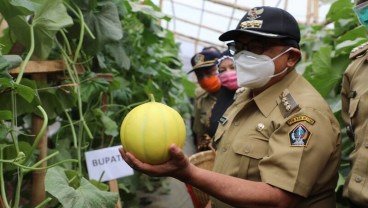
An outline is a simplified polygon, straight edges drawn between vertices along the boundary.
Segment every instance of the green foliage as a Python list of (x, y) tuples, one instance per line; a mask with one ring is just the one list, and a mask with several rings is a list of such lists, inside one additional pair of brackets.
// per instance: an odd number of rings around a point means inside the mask
[[(118, 199), (118, 193), (107, 192), (106, 188), (103, 184), (99, 185), (99, 184), (94, 185), (85, 178), (78, 178), (78, 174), (76, 173), (68, 175), (64, 173), (64, 169), (57, 167), (48, 170), (45, 181), (45, 185), (46, 191), (58, 199), (58, 200), (63, 207), (77, 208), (82, 207), (114, 207)], [(76, 185), (72, 186), (70, 181)], [(105, 189), (102, 192), (99, 188)]]
[[(43, 0), (32, 0), (28, 1), (13, 0), (0, 2), (0, 13), (9, 25), (0, 38), (0, 138), (0, 158), (7, 162), (0, 168), (0, 182), (1, 186), (16, 184), (15, 198), (3, 198), (6, 207), (18, 207), (22, 195), (27, 196), (30, 190), (21, 191), (21, 187), (28, 184), (27, 173), (40, 167), (36, 160), (40, 152), (35, 148), (44, 132), (43, 127), (40, 132), (32, 132), (31, 117), (36, 115), (45, 119), (45, 128), (50, 120), (55, 126), (48, 142), (48, 156), (43, 160), (48, 162), (46, 181), (46, 191), (50, 194), (51, 202), (47, 199), (43, 203), (51, 206), (78, 207), (115, 207), (117, 194), (109, 192), (107, 184), (94, 180), (88, 181), (84, 155), (85, 151), (107, 147), (120, 144), (119, 135), (119, 127), (124, 117), (133, 107), (148, 101), (148, 94), (153, 93), (157, 102), (162, 102), (176, 109), (185, 117), (190, 115), (191, 109), (189, 97), (194, 95), (194, 85), (181, 70), (182, 64), (178, 57), (179, 46), (175, 41), (173, 33), (161, 27), (160, 20), (170, 21), (150, 0), (144, 2), (116, 0), (90, 0), (82, 1), (60, 0), (51, 1)], [(30, 57), (35, 57), (40, 60), (63, 60), (65, 71), (56, 75), (52, 74), (46, 81), (34, 81), (29, 74), (23, 74)], [(130, 184), (139, 183), (152, 188), (150, 180), (134, 180), (129, 182), (129, 178), (119, 184), (124, 201), (130, 200), (137, 189)], [(11, 76), (9, 70), (19, 65), (20, 74)], [(14, 46), (21, 47), (17, 54), (9, 54)], [(6, 195), (4, 189), (0, 189), (2, 197)], [(6, 183), (1, 182), (4, 176)], [(51, 168), (56, 165), (60, 167)]]
[[(65, 7), (62, 0), (58, 0), (50, 1), (46, 0), (30, 1), (17, 1), (0, 1), (0, 12), (7, 22), (13, 33), (16, 37), (18, 41), (28, 48), (30, 47), (30, 30), (31, 24), (34, 28), (35, 37), (34, 41), (36, 46), (34, 54), (38, 57), (43, 59), (47, 57), (51, 50), (54, 42), (55, 34), (61, 29), (72, 24), (72, 20), (69, 15), (67, 15)], [(28, 15), (32, 15), (31, 23), (28, 22)]]

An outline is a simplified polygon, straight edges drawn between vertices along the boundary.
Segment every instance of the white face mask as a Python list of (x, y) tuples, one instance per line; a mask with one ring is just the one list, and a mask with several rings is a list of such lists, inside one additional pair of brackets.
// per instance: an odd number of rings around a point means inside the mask
[(265, 55), (260, 55), (244, 50), (234, 55), (235, 66), (237, 73), (237, 78), (238, 86), (240, 86), (252, 89), (262, 87), (269, 82), (270, 79), (274, 77), (282, 74), (287, 71), (287, 67), (282, 71), (274, 75), (275, 67), (274, 62), (277, 58), (291, 50), (291, 47), (282, 53), (271, 59), (271, 58)]

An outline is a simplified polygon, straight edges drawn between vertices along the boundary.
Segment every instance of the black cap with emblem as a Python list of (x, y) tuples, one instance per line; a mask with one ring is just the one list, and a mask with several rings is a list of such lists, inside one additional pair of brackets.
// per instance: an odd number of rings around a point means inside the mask
[(193, 69), (188, 72), (188, 74), (196, 70), (198, 70), (212, 67), (216, 65), (216, 63), (217, 59), (221, 57), (221, 54), (215, 51), (207, 50), (206, 50), (195, 54), (191, 59), (191, 63), (193, 67)]
[(231, 30), (224, 33), (218, 39), (222, 41), (236, 40), (239, 35), (245, 34), (249, 34), (257, 36), (261, 36), (269, 38), (282, 38), (291, 39), (299, 43), (300, 41), (300, 30), (297, 22), (291, 14), (284, 10), (279, 8), (265, 6), (263, 7), (257, 7), (250, 9), (240, 21), (235, 30)]

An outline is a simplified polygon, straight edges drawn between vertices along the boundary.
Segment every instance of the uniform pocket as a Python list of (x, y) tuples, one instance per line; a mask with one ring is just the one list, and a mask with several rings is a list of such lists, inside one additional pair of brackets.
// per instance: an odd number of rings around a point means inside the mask
[(239, 140), (234, 142), (232, 146), (234, 152), (237, 154), (249, 157), (255, 159), (260, 159), (267, 155), (268, 149), (268, 143), (267, 141), (254, 138), (248, 138), (240, 142)]
[(232, 145), (232, 148), (235, 154), (237, 154), (240, 158), (239, 162), (239, 166), (238, 177), (243, 178), (250, 180), (260, 181), (260, 177), (258, 165), (259, 161), (264, 157), (268, 155), (268, 141), (262, 140), (255, 138), (247, 138), (247, 139), (235, 141)]

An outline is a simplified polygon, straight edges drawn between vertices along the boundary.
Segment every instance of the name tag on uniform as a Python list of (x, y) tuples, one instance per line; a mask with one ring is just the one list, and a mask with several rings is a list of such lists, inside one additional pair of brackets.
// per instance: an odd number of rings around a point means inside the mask
[(219, 119), (219, 123), (221, 123), (223, 125), (228, 121), (228, 120), (229, 119), (224, 116), (223, 116)]

